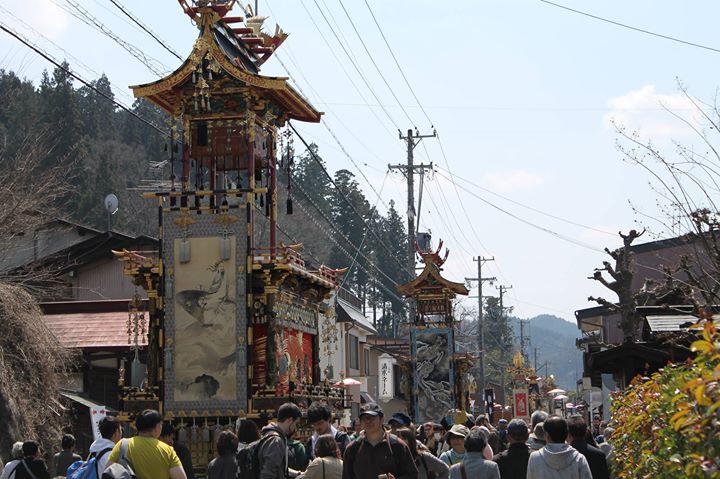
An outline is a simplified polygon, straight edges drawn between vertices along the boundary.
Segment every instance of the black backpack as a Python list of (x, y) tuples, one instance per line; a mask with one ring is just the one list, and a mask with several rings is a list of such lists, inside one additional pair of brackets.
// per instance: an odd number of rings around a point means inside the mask
[(260, 475), (260, 460), (259, 455), (261, 446), (268, 438), (275, 437), (280, 437), (280, 435), (273, 431), (269, 432), (258, 440), (251, 443), (237, 452), (237, 464), (238, 468), (237, 475), (237, 479), (259, 479)]

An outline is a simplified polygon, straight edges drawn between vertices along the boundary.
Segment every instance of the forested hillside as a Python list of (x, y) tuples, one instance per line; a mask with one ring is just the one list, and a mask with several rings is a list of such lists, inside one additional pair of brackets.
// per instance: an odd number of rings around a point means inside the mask
[[(104, 75), (92, 82), (92, 88), (75, 84), (72, 77), (60, 67), (44, 74), (38, 86), (12, 72), (0, 69), (0, 160), (18, 160), (29, 154), (40, 156), (39, 168), (32, 173), (38, 176), (59, 166), (63, 169), (65, 183), (57, 188), (69, 187), (57, 201), (58, 210), (66, 218), (104, 230), (107, 226), (107, 216), (103, 203), (104, 196), (115, 193), (120, 201), (120, 210), (112, 219), (112, 228), (132, 234), (157, 235), (156, 204), (141, 197), (140, 187), (154, 181), (170, 179), (167, 163), (172, 149), (164, 132), (170, 129), (168, 118), (164, 113), (145, 101), (137, 101), (131, 106), (132, 114), (118, 108), (104, 97), (113, 97), (110, 81)], [(331, 173), (332, 181), (326, 175), (321, 153), (315, 145), (310, 145), (311, 150), (288, 155), (283, 148), (283, 163), (292, 165), (290, 178), (282, 174), (279, 196), (280, 238), (285, 243), (300, 242), (305, 245), (304, 257), (314, 266), (323, 263), (335, 268), (350, 267), (342, 285), (362, 298), (382, 332), (389, 332), (395, 320), (401, 317), (404, 306), (393, 285), (407, 281), (408, 276), (403, 267), (407, 246), (403, 220), (392, 201), (384, 215), (377, 211), (365, 197), (352, 172), (344, 169)], [(140, 117), (159, 127), (160, 132), (136, 117)], [(291, 202), (293, 215), (287, 214)]]

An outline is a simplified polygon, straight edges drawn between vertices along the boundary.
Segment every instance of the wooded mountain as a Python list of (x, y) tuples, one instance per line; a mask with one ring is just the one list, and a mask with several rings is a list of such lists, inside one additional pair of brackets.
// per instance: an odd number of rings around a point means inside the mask
[[(558, 386), (569, 391), (576, 389), (576, 379), (582, 375), (582, 352), (576, 348), (575, 339), (580, 338), (580, 332), (575, 324), (553, 315), (540, 315), (531, 318), (525, 333), (529, 333), (531, 343), (528, 355), (530, 364), (534, 365), (534, 351), (537, 347), (537, 365), (540, 370), (540, 375), (544, 377), (547, 373), (542, 366), (548, 361), (548, 373), (554, 375)], [(515, 336), (519, 338), (520, 332), (520, 318), (511, 317), (511, 323)]]

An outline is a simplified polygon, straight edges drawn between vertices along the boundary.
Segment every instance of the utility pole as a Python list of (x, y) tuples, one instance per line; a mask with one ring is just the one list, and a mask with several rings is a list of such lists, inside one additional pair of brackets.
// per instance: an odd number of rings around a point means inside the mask
[[(401, 170), (406, 177), (407, 181), (407, 190), (408, 199), (407, 203), (408, 237), (408, 256), (407, 256), (409, 280), (414, 279), (415, 269), (415, 220), (416, 216), (414, 192), (414, 175), (418, 172), (424, 173), (428, 170), (432, 170), (432, 163), (428, 165), (424, 164), (414, 165), (414, 149), (423, 138), (432, 138), (437, 136), (435, 131), (430, 135), (421, 135), (417, 130), (408, 129), (405, 137), (398, 129), (399, 138), (407, 143), (407, 164), (388, 165), (389, 170)], [(415, 312), (415, 307), (414, 302), (410, 299), (409, 318), (410, 322), (414, 320)]]
[(483, 298), (482, 288), (483, 282), (487, 281), (492, 283), (498, 280), (494, 277), (483, 278), (482, 273), (482, 265), (488, 261), (495, 261), (494, 257), (490, 258), (486, 258), (479, 256), (472, 260), (477, 262), (477, 278), (465, 278), (466, 282), (470, 283), (474, 281), (478, 283), (478, 354), (479, 360), (478, 383), (478, 387), (481, 392), (483, 399), (485, 392), (485, 356), (484, 351), (485, 347), (484, 338)]
[[(498, 287), (499, 293), (500, 319), (505, 325), (507, 321), (506, 313), (506, 309), (504, 306), (504, 294), (507, 290), (512, 289), (512, 286), (505, 286), (501, 285)], [(501, 356), (502, 374), (502, 378), (503, 398), (508, 398), (506, 393), (507, 389), (507, 382), (506, 377), (507, 369), (505, 366), (505, 348), (503, 343), (500, 350)], [(509, 310), (513, 308), (507, 308)]]
[(526, 361), (528, 361), (528, 356), (526, 350), (529, 345), (530, 339), (529, 335), (525, 335), (525, 328), (528, 324), (528, 320), (520, 319), (520, 346), (521, 354)]

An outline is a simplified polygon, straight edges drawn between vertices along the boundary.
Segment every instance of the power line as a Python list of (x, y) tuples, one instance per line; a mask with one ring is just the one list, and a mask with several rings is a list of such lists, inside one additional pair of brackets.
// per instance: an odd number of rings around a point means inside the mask
[(165, 71), (169, 71), (167, 67), (157, 60), (144, 54), (142, 50), (122, 39), (85, 9), (72, 0), (64, 0), (67, 4), (66, 6), (58, 0), (52, 0), (56, 5), (87, 25), (97, 30), (115, 42), (143, 64), (151, 71), (155, 74), (160, 77), (164, 76)]
[[(28, 30), (49, 43), (59, 50), (68, 58), (85, 70), (87, 72), (99, 78), (103, 75), (86, 64), (81, 60), (46, 36), (41, 32), (37, 30), (7, 9), (0, 5), (0, 10), (5, 14), (9, 15), (17, 21)], [(124, 88), (121, 88), (111, 82), (111, 85), (115, 88), (117, 92), (123, 95), (130, 100), (135, 100)]]
[(166, 50), (176, 57), (178, 60), (183, 61), (184, 59), (170, 47), (158, 37), (155, 33), (146, 26), (136, 17), (127, 11), (125, 7), (116, 0), (109, 0), (115, 6), (125, 15), (137, 25), (150, 36), (154, 39)]
[(414, 90), (410, 84), (404, 72), (385, 35), (374, 13), (367, 0), (364, 0), (365, 3), (391, 55), (403, 78), (406, 84), (424, 115), (428, 122), (431, 123), (431, 129), (433, 123), (430, 119), (427, 113), (420, 102)]
[[(381, 101), (360, 69), (335, 31), (324, 12), (320, 7), (316, 0), (312, 0), (321, 14), (341, 48), (356, 71), (372, 95), (376, 100), (385, 114), (391, 122), (398, 130), (400, 129), (398, 124), (383, 105)], [(301, 4), (305, 7), (304, 2), (301, 0)], [(317, 29), (317, 24), (313, 21), (313, 22)], [(328, 47), (332, 49), (328, 43)]]
[(546, 0), (540, 0), (541, 2), (588, 17), (608, 23), (628, 29), (639, 32), (687, 45), (720, 53), (720, 49), (715, 48), (687, 41), (635, 27), (584, 12), (562, 5)]
[(361, 43), (364, 49), (381, 78), (391, 93), (396, 102), (412, 125), (415, 126), (415, 122), (410, 117), (407, 111), (402, 104), (395, 92), (390, 85), (369, 50), (353, 21), (342, 0), (338, 0), (347, 18)]
[[(617, 236), (616, 233), (613, 233), (593, 227), (589, 226), (564, 218), (546, 212), (525, 204), (519, 202), (481, 186), (469, 180), (463, 178), (457, 175), (453, 175), (458, 179), (463, 181), (485, 192), (493, 195), (514, 204), (551, 218), (576, 226), (612, 236)], [(439, 167), (437, 167), (449, 174), (450, 172)]]
[[(313, 201), (309, 195), (298, 182), (294, 185), (300, 191), (305, 198), (315, 209), (334, 231), (354, 249), (356, 253), (366, 260), (368, 265), (372, 267), (395, 286), (398, 284), (394, 279), (390, 277), (369, 258), (361, 251), (361, 247), (356, 246), (345, 233), (341, 231), (337, 224), (323, 212), (319, 205)], [(317, 222), (311, 214), (299, 203), (300, 208), (313, 220), (320, 230), (326, 233), (329, 239), (344, 252), (345, 252), (349, 259), (353, 260), (354, 256), (345, 250), (341, 244), (333, 236), (328, 234)], [(372, 276), (367, 270), (362, 267), (360, 263), (356, 265), (370, 276)], [(401, 300), (395, 293), (390, 292), (396, 299)]]
[(85, 86), (89, 88), (99, 95), (136, 118), (146, 124), (166, 137), (170, 137), (170, 133), (162, 129), (150, 121), (144, 118), (123, 104), (106, 94), (78, 75), (73, 72), (68, 68), (64, 66), (41, 49), (0, 21), (0, 29), (4, 31), (22, 43), (27, 47), (64, 72), (73, 78), (79, 81)]
[[(556, 232), (550, 229), (527, 220), (500, 207), (476, 194), (476, 193), (460, 185), (459, 188), (462, 189), (471, 195), (495, 209), (527, 225), (549, 234), (553, 236), (581, 247), (598, 252), (603, 252), (602, 250), (590, 245), (574, 239)], [(441, 173), (439, 175), (449, 180), (450, 179)]]
[[(380, 245), (384, 248), (391, 258), (400, 265), (401, 269), (407, 272), (410, 279), (414, 276), (414, 271), (407, 271), (407, 267), (403, 265), (379, 235), (371, 228), (367, 221), (363, 216), (344, 194), (340, 194), (341, 197), (345, 203), (349, 206), (364, 225), (365, 227), (369, 229), (378, 241)], [(305, 146), (308, 152), (321, 169), (327, 178), (339, 193), (341, 192), (331, 175), (330, 175), (322, 161), (296, 129), (293, 124), (288, 121), (288, 125)]]

